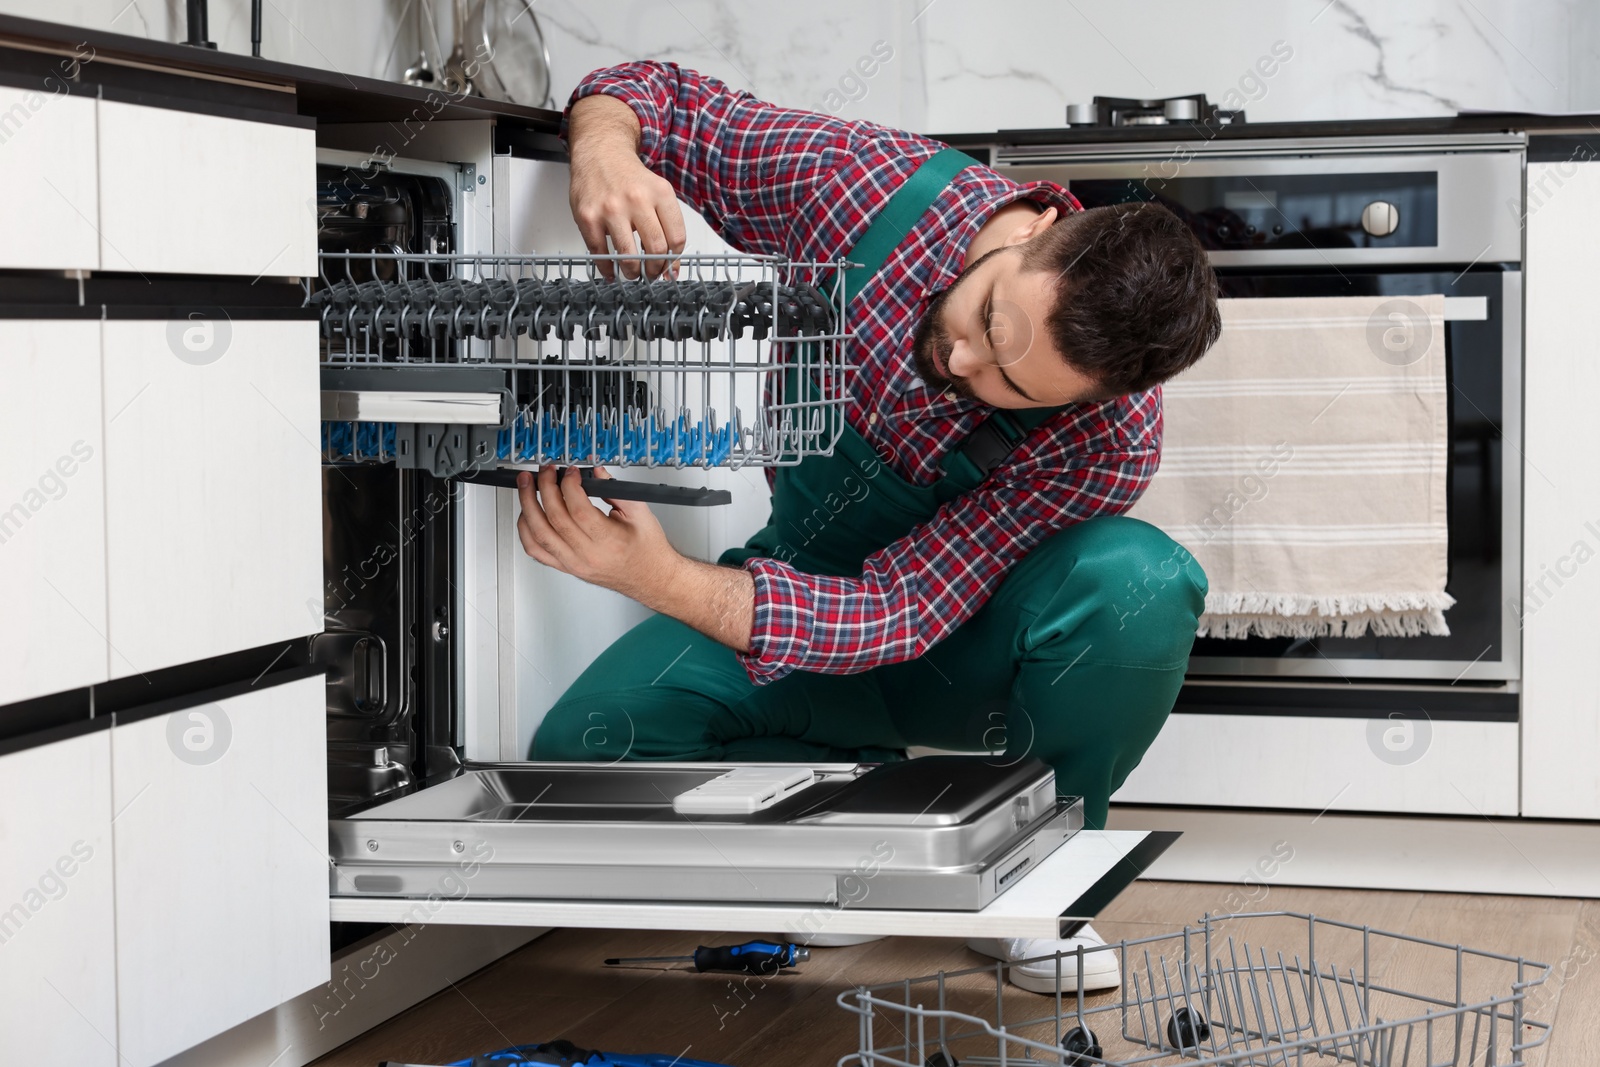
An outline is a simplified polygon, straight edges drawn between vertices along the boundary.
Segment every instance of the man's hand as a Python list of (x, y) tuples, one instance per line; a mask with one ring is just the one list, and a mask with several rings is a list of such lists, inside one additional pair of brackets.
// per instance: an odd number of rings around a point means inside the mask
[[(638, 600), (650, 595), (652, 585), (661, 582), (682, 558), (672, 547), (655, 516), (645, 504), (633, 501), (607, 501), (612, 510), (608, 516), (588, 499), (577, 467), (569, 467), (559, 479), (555, 467), (546, 466), (536, 474), (527, 471), (518, 476), (518, 489), (522, 510), (517, 529), (525, 551), (541, 563)], [(610, 475), (603, 468), (595, 468), (596, 478), (609, 479)]]
[[(754, 581), (747, 571), (692, 560), (675, 551), (649, 507), (640, 502), (606, 500), (612, 511), (606, 515), (589, 500), (576, 467), (558, 479), (555, 467), (545, 467), (536, 474), (525, 472), (518, 475), (518, 492), (523, 511), (516, 527), (526, 553), (543, 564), (630, 597), (649, 608), (670, 615), (737, 651), (749, 651), (754, 619)], [(594, 474), (603, 480), (611, 477), (605, 470), (597, 467)]]
[[(612, 97), (596, 94), (577, 101), (570, 112), (568, 136), (571, 164), (570, 201), (575, 220), (588, 249), (595, 254), (644, 252), (659, 255), (682, 252), (687, 241), (683, 212), (671, 184), (645, 167), (638, 157), (640, 125), (630, 106)], [(622, 261), (624, 277), (639, 278), (641, 261), (646, 275), (653, 278), (667, 270), (671, 260)], [(600, 269), (606, 278), (615, 278), (612, 262), (601, 262)]]

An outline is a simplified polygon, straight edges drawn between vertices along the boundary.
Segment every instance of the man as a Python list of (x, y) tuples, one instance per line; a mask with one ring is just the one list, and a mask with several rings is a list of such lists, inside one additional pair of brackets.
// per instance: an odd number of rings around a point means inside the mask
[[(1109, 798), (1143, 756), (1175, 702), (1202, 607), (1207, 579), (1187, 552), (1152, 526), (1120, 515), (1139, 497), (1160, 462), (1162, 382), (1198, 360), (1219, 334), (1215, 279), (1200, 243), (1173, 214), (1149, 204), (1086, 210), (1060, 185), (1014, 183), (925, 137), (773, 106), (674, 64), (632, 63), (591, 73), (575, 90), (566, 117), (573, 213), (590, 250), (663, 254), (684, 249), (681, 196), (735, 249), (805, 259), (865, 262), (847, 294), (855, 338), (847, 426), (835, 454), (768, 472), (773, 494), (770, 525), (713, 565), (678, 555), (646, 507), (617, 501), (606, 515), (586, 498), (574, 471), (521, 476), (519, 536), (534, 559), (633, 598), (658, 612), (604, 651), (542, 720), (529, 756), (549, 760), (677, 759), (817, 762), (900, 759), (908, 745), (1037, 756), (1055, 767), (1059, 792), (1084, 796), (1088, 825), (1104, 826)], [(973, 947), (1013, 960), (1080, 942), (973, 942)], [(1053, 992), (1053, 967), (1011, 969), (1017, 985)], [(1117, 984), (1111, 959), (1090, 985)]]

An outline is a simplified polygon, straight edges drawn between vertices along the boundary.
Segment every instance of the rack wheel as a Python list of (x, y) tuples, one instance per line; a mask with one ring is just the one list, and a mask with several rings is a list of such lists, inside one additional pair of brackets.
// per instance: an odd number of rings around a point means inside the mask
[(925, 1067), (959, 1067), (959, 1061), (953, 1057), (942, 1051), (936, 1051), (928, 1057), (925, 1062)]
[(1066, 1054), (1063, 1058), (1064, 1067), (1074, 1067), (1085, 1062), (1086, 1057), (1097, 1059), (1103, 1058), (1103, 1050), (1094, 1031), (1082, 1026), (1075, 1026), (1063, 1036), (1061, 1044)]
[(1169, 1020), (1166, 1033), (1170, 1046), (1180, 1050), (1197, 1050), (1210, 1038), (1210, 1025), (1202, 1015), (1187, 1006), (1177, 1008)]

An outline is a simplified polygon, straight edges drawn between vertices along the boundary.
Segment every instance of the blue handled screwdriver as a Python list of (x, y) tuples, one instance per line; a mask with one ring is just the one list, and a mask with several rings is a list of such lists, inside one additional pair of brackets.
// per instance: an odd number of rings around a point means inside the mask
[(809, 959), (809, 949), (795, 944), (760, 941), (752, 941), (737, 945), (708, 947), (704, 946), (697, 947), (692, 955), (683, 955), (619, 958), (609, 958), (604, 961), (607, 966), (660, 962), (692, 962), (697, 972), (722, 971), (761, 974), (773, 974), (784, 968), (793, 967)]

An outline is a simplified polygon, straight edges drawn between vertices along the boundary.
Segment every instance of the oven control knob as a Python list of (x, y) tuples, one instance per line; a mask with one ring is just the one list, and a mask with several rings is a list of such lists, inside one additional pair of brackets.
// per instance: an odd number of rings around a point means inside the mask
[(1094, 126), (1098, 124), (1098, 107), (1093, 104), (1069, 104), (1067, 108), (1066, 119), (1068, 126)]
[(1379, 200), (1369, 203), (1363, 210), (1361, 218), (1362, 230), (1375, 237), (1389, 236), (1399, 228), (1399, 208), (1391, 202)]
[(1176, 98), (1163, 101), (1163, 117), (1170, 122), (1189, 121), (1196, 121), (1199, 117), (1199, 109), (1196, 101), (1188, 98)]

